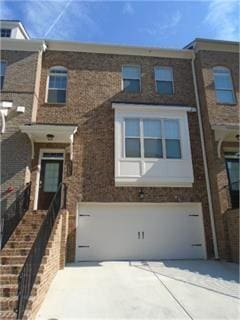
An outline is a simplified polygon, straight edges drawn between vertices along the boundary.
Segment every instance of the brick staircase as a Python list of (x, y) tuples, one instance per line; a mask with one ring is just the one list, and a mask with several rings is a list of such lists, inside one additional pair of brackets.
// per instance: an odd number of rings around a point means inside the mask
[[(39, 211), (35, 213), (28, 211), (17, 227), (5, 246), (2, 250), (0, 255), (1, 259), (0, 274), (1, 272), (0, 285), (0, 319), (12, 320), (16, 320), (16, 314), (14, 311), (17, 305), (18, 277), (34, 241), (37, 235), (39, 229), (46, 214), (44, 211)], [(32, 291), (32, 296), (36, 295), (37, 285), (40, 282), (40, 276), (38, 275)], [(29, 302), (29, 306), (31, 306), (31, 299)], [(46, 257), (42, 258), (46, 260)]]

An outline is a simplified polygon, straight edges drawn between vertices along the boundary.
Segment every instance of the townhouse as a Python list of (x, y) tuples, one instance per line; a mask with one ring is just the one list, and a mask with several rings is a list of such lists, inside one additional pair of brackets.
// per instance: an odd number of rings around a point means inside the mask
[[(8, 38), (2, 26), (2, 54), (1, 59), (2, 93), (1, 97), (2, 129), (2, 191), (9, 198), (15, 199), (15, 193), (23, 183), (32, 181), (28, 207), (21, 205), (22, 219), (2, 250), (4, 282), (3, 299), (11, 298), (13, 294), (9, 289), (10, 275), (15, 274), (14, 286), (24, 288), (25, 302), (16, 293), (12, 304), (3, 304), (6, 311), (16, 308), (19, 319), (28, 310), (37, 310), (51, 281), (58, 269), (63, 267), (66, 261), (189, 259), (221, 258), (237, 261), (238, 205), (239, 184), (236, 179), (238, 168), (238, 100), (237, 96), (238, 82), (237, 44), (197, 39), (182, 50), (87, 44), (62, 41), (19, 39)], [(29, 285), (25, 287), (18, 275), (28, 275), (26, 266), (40, 257), (39, 251), (45, 257), (37, 263), (43, 267), (35, 270), (36, 276)], [(34, 287), (39, 276), (41, 280), (41, 288), (25, 293), (26, 287)], [(35, 250), (16, 251), (17, 242)], [(15, 27), (27, 34), (20, 23), (14, 22)], [(38, 298), (31, 304), (27, 301), (34, 295)], [(15, 117), (9, 117), (14, 110)]]
[(212, 200), (219, 254), (220, 258), (225, 258), (231, 261), (239, 262), (239, 43), (227, 41), (218, 41), (202, 39), (197, 39), (186, 47), (195, 51), (196, 59), (195, 58), (196, 78), (198, 89), (199, 108), (203, 124), (204, 143), (206, 150), (211, 196)]

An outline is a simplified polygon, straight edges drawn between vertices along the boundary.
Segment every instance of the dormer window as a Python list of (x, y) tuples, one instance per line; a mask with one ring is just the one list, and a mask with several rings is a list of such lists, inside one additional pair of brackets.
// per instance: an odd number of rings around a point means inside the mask
[(4, 38), (2, 37), (9, 38), (11, 37), (11, 29), (3, 28), (1, 28), (1, 37)]
[(218, 102), (220, 103), (233, 104), (236, 102), (233, 88), (233, 86), (230, 70), (225, 67), (219, 66), (213, 68), (213, 74), (214, 78), (215, 90), (217, 101)]
[(67, 80), (67, 69), (63, 67), (59, 66), (58, 66), (51, 68), (49, 71), (48, 81), (47, 100), (48, 103), (65, 103), (66, 101)]

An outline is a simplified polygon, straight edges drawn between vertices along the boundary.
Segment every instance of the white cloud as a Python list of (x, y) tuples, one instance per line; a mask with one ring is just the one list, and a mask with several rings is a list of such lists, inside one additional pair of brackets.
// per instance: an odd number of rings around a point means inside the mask
[(177, 30), (175, 29), (181, 20), (182, 16), (182, 14), (178, 11), (176, 11), (173, 15), (166, 18), (167, 22), (163, 23), (159, 22), (155, 23), (152, 23), (150, 26), (142, 28), (141, 29), (140, 31), (144, 32), (152, 36), (156, 36), (155, 37), (164, 35), (167, 32), (168, 35), (172, 34)]
[(133, 15), (134, 13), (135, 12), (133, 7), (131, 3), (130, 2), (126, 2), (125, 4), (124, 2), (123, 9), (124, 10), (122, 10), (124, 14)]
[[(100, 30), (99, 27), (91, 17), (90, 7), (88, 3), (83, 1), (62, 0), (54, 1), (15, 1), (24, 18), (23, 22), (30, 36), (34, 38), (43, 38), (45, 37), (53, 39), (65, 39), (72, 40), (84, 33), (84, 38), (91, 41), (93, 35), (99, 34)], [(14, 18), (14, 13), (16, 17), (16, 6), (13, 10), (14, 1), (8, 2), (4, 1), (1, 5), (1, 16), (5, 19), (10, 19)]]
[(230, 40), (237, 40), (240, 38), (239, 33), (239, 2), (231, 0), (226, 1), (222, 0), (214, 0), (210, 2), (208, 8), (208, 12), (206, 17), (204, 21), (207, 24), (212, 28), (215, 33), (215, 37), (219, 39)]

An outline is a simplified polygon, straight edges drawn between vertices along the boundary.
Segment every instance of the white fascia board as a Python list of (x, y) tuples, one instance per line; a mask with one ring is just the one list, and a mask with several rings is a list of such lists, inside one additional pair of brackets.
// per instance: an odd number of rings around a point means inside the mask
[(19, 127), (22, 132), (33, 135), (36, 134), (41, 134), (46, 135), (46, 133), (61, 134), (66, 134), (67, 137), (69, 137), (74, 134), (75, 134), (77, 130), (77, 126), (66, 126), (48, 125), (36, 125), (30, 126), (24, 125)]
[(159, 105), (154, 105), (138, 104), (112, 103), (112, 108), (118, 111), (127, 112), (132, 112), (136, 111), (140, 112), (142, 111), (157, 112), (162, 111), (183, 112), (197, 112), (195, 107), (183, 106)]
[(193, 52), (187, 49), (169, 49), (161, 48), (141, 47), (118, 45), (101, 44), (87, 43), (71, 42), (51, 40), (46, 40), (48, 50), (59, 51), (83, 52), (94, 53), (112, 54), (123, 55), (145, 56), (158, 57), (168, 58), (187, 59), (192, 59), (193, 55)]
[(42, 40), (14, 39), (8, 38), (1, 38), (1, 50), (5, 50), (24, 51), (41, 51), (41, 50), (45, 51), (46, 47), (46, 45), (44, 41)]

